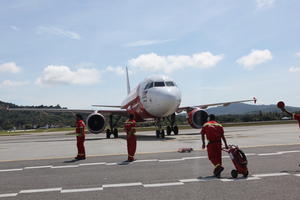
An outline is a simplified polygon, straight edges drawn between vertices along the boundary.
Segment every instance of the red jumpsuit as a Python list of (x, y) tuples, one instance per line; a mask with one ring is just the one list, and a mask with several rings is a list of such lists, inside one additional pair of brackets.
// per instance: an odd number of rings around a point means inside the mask
[(298, 121), (299, 126), (300, 128), (300, 114), (293, 114), (293, 118)]
[(134, 157), (136, 150), (136, 143), (137, 141), (135, 133), (136, 121), (134, 120), (127, 120), (125, 123), (124, 128), (127, 134), (127, 145), (128, 157), (128, 161), (134, 161)]
[(215, 167), (221, 166), (222, 164), (222, 144), (221, 140), (223, 135), (224, 135), (224, 131), (222, 125), (218, 123), (215, 121), (210, 121), (206, 123), (205, 123), (203, 127), (202, 126), (201, 134), (206, 135), (207, 141), (208, 139), (207, 151), (209, 160), (210, 160)]
[(85, 124), (83, 120), (77, 120), (76, 125), (76, 133), (77, 143), (77, 147), (78, 153), (76, 158), (83, 159), (85, 159), (85, 149), (84, 145), (85, 137)]

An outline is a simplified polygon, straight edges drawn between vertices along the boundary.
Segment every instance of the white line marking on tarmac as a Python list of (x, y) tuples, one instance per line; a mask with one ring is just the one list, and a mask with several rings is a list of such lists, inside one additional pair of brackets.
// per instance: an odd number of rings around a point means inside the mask
[(181, 161), (185, 160), (182, 158), (180, 159), (169, 159), (163, 160), (159, 160), (159, 162), (172, 162)]
[(193, 182), (197, 182), (206, 181), (202, 179), (183, 179), (178, 181), (185, 183)]
[(199, 159), (205, 158), (206, 160), (207, 156), (200, 156), (198, 157), (184, 157), (181, 159), (186, 160)]
[(8, 169), (0, 170), (0, 172), (7, 172), (18, 171), (22, 171), (23, 169), (24, 168), (19, 168), (17, 169)]
[(139, 186), (144, 185), (140, 182), (135, 182), (137, 183), (127, 183), (113, 184), (106, 184), (101, 187), (105, 188), (120, 187), (126, 187), (135, 186)]
[(282, 154), (291, 153), (299, 153), (300, 151), (300, 150), (294, 150), (290, 151), (283, 151), (277, 152)]
[(223, 182), (227, 182), (240, 181), (255, 180), (259, 180), (262, 178), (256, 177), (248, 177), (246, 178), (235, 178), (237, 179), (231, 178), (221, 178), (220, 180)]
[(49, 168), (54, 167), (51, 165), (47, 166), (38, 166), (26, 167), (23, 169), (36, 169)]
[(95, 188), (89, 188), (75, 189), (65, 189), (61, 190), (61, 193), (69, 193), (82, 192), (86, 192), (97, 191), (101, 191), (104, 189), (101, 187), (97, 187)]
[(164, 183), (150, 184), (145, 184), (142, 186), (147, 187), (162, 187), (173, 186), (184, 185), (184, 183), (182, 182), (172, 182), (170, 183)]
[(22, 190), (18, 193), (37, 193), (46, 192), (61, 191), (62, 188), (46, 188), (44, 189), (36, 189), (26, 190)]
[(294, 174), (294, 176), (300, 177), (300, 174)]
[(103, 162), (99, 162), (101, 163), (82, 163), (78, 165), (81, 166), (87, 166), (100, 165), (104, 165), (107, 163)]
[(6, 194), (0, 194), (0, 198), (5, 197), (14, 197), (18, 195), (18, 193), (8, 193)]
[(259, 156), (265, 156), (276, 155), (280, 155), (283, 153), (277, 152), (275, 153), (268, 153), (256, 154)]
[(75, 168), (79, 166), (77, 165), (66, 165), (62, 166), (53, 166), (50, 168), (55, 169), (68, 168)]
[(150, 159), (146, 160), (137, 160), (133, 162), (135, 163), (148, 162), (156, 162), (159, 160), (157, 159)]
[(113, 165), (117, 165), (117, 163), (107, 163), (104, 165), (112, 166)]
[(279, 176), (292, 175), (288, 173), (267, 173), (265, 174), (257, 174), (252, 176), (257, 177), (266, 177)]
[(249, 156), (254, 156), (258, 154), (254, 153), (247, 153), (244, 155)]

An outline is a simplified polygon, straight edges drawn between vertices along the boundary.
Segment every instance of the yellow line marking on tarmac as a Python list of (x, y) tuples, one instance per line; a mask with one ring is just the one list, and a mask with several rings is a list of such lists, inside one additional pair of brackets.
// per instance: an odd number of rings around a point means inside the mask
[[(0, 163), (4, 162), (8, 162), (27, 161), (34, 161), (45, 160), (64, 159), (72, 159), (75, 157), (50, 157), (46, 158), (42, 158), (30, 159), (10, 160), (0, 160)], [(249, 148), (268, 147), (285, 146), (289, 146), (300, 145), (300, 143), (292, 143), (288, 144), (274, 144), (262, 145), (244, 146), (238, 146), (243, 149), (245, 148)], [(86, 157), (88, 158), (98, 157), (115, 156), (127, 156), (127, 153), (123, 153), (121, 154), (108, 154), (90, 155)], [(171, 150), (169, 151), (148, 152), (141, 152), (135, 154), (137, 155), (143, 155), (152, 154), (169, 153), (173, 153), (178, 151), (176, 150)], [(196, 149), (194, 147), (194, 151), (206, 151), (206, 148), (205, 150), (201, 149), (202, 148)]]

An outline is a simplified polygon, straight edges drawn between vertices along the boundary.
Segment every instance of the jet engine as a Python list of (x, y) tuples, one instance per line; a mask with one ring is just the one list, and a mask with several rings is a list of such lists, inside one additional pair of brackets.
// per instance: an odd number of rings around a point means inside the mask
[(187, 119), (189, 123), (193, 128), (197, 128), (198, 129), (202, 127), (205, 122), (206, 124), (208, 116), (207, 112), (199, 108), (194, 108), (192, 111), (188, 112)]
[(91, 133), (97, 134), (102, 132), (105, 127), (105, 120), (104, 116), (98, 113), (93, 113), (88, 116), (86, 121), (87, 123), (88, 128)]

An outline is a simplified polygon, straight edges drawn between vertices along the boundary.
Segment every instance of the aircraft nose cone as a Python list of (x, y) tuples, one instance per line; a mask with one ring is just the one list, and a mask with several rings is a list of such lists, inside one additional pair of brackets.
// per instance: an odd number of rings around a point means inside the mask
[(154, 98), (152, 98), (153, 104), (152, 115), (159, 117), (163, 117), (168, 116), (174, 113), (178, 107), (180, 103), (181, 99), (181, 97), (180, 93), (172, 91), (173, 92), (160, 91), (156, 91), (153, 95)]

